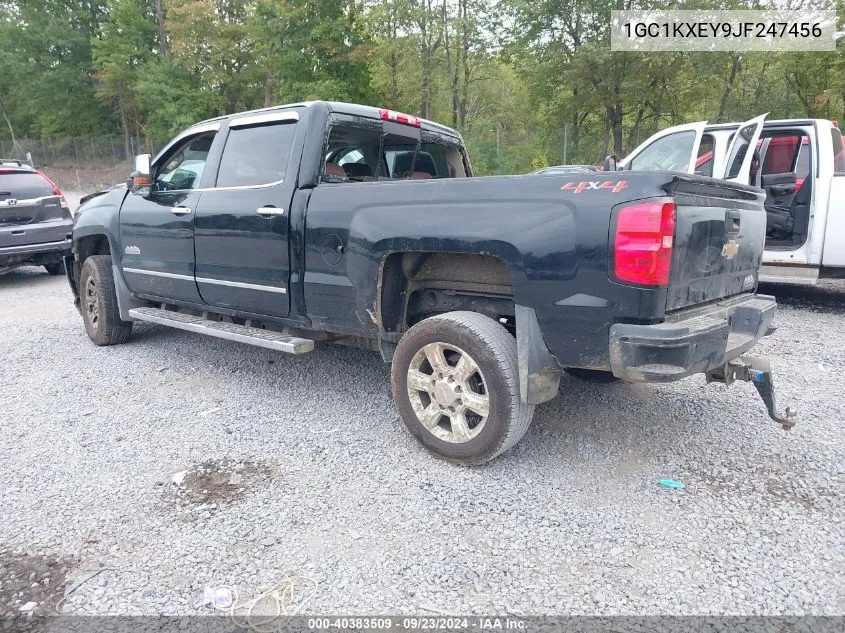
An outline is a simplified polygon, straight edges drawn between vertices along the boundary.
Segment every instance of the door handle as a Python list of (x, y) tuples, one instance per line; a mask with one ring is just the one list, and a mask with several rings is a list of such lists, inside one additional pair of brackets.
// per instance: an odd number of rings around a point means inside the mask
[(732, 209), (727, 210), (725, 215), (726, 231), (727, 234), (735, 234), (740, 232), (741, 216), (740, 211)]
[(171, 213), (178, 215), (186, 215), (191, 213), (193, 209), (183, 206), (178, 206), (171, 208)]
[(267, 219), (278, 216), (283, 216), (285, 213), (285, 209), (267, 205), (256, 209), (256, 213), (261, 216)]

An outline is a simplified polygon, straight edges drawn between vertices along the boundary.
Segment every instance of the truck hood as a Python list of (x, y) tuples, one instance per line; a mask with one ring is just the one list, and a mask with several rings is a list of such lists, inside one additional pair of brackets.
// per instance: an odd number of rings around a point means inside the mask
[(126, 190), (126, 183), (119, 183), (93, 193), (88, 194), (84, 196), (80, 199), (80, 209), (89, 201), (95, 198), (116, 190)]

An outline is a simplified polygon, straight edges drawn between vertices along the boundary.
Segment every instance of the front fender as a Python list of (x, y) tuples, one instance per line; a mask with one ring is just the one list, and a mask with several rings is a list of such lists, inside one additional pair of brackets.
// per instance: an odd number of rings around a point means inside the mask
[(105, 193), (88, 199), (78, 210), (74, 219), (73, 238), (74, 265), (72, 274), (67, 265), (70, 283), (78, 302), (77, 286), (82, 264), (80, 255), (85, 256), (83, 245), (85, 238), (94, 236), (107, 238), (112, 262), (112, 269), (119, 311), (122, 320), (130, 322), (129, 309), (146, 304), (132, 297), (122, 273), (122, 258), (123, 252), (121, 246), (119, 220), (121, 206), (128, 192), (125, 188), (116, 188)]
[(116, 189), (90, 199), (78, 209), (74, 217), (73, 234), (73, 250), (77, 254), (80, 240), (88, 236), (102, 235), (106, 237), (108, 241), (113, 262), (119, 267), (121, 259), (119, 217), (120, 208), (127, 193), (127, 189)]

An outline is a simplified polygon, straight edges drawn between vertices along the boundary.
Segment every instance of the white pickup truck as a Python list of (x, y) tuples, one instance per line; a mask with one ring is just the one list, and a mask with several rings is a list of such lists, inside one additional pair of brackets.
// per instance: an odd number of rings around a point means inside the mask
[[(750, 174), (750, 183), (766, 191), (765, 207), (767, 214), (766, 246), (759, 275), (760, 282), (813, 285), (821, 278), (845, 277), (845, 151), (837, 121), (817, 119), (767, 120), (765, 115), (743, 123), (710, 124), (705, 121), (667, 128), (650, 137), (619, 163), (617, 169), (636, 170), (674, 170), (736, 181), (740, 174)], [(749, 170), (728, 154), (730, 142), (739, 129), (743, 138), (756, 147), (756, 152), (744, 158), (752, 161)]]

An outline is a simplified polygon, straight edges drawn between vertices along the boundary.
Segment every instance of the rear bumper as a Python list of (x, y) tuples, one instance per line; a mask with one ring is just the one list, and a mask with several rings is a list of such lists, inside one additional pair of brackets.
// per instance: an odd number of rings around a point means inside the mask
[(615, 324), (610, 329), (610, 363), (614, 375), (624, 380), (636, 382), (671, 382), (694, 374), (709, 372), (740, 356), (754, 346), (759, 339), (765, 336), (771, 324), (776, 308), (775, 298), (767, 295), (742, 295), (733, 298), (671, 315), (666, 322), (654, 325)]
[(0, 248), (0, 268), (35, 263), (39, 264), (59, 261), (66, 255), (71, 255), (72, 239), (62, 239), (64, 240), (43, 243), (19, 245)]

